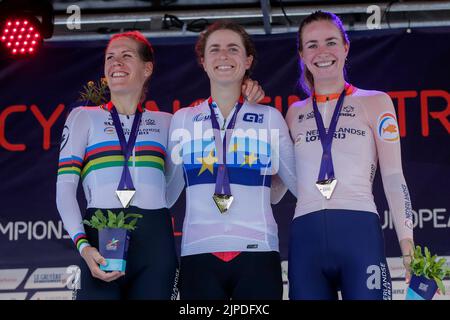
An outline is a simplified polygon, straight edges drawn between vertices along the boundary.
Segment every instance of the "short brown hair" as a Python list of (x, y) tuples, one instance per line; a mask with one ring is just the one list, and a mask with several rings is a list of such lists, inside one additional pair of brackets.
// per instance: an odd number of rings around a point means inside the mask
[(230, 30), (235, 32), (241, 37), (247, 56), (253, 56), (253, 60), (251, 66), (246, 72), (244, 77), (249, 77), (256, 63), (256, 50), (253, 41), (250, 36), (246, 31), (244, 27), (234, 22), (226, 20), (219, 20), (208, 27), (206, 31), (202, 32), (199, 37), (195, 46), (195, 49), (198, 61), (201, 66), (204, 56), (206, 43), (210, 35), (214, 32), (218, 30)]

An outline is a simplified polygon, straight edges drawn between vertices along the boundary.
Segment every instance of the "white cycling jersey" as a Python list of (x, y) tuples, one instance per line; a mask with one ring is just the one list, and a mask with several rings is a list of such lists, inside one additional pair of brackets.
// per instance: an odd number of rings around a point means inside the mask
[[(293, 146), (286, 123), (279, 111), (272, 107), (245, 102), (237, 115), (235, 126), (227, 152), (227, 165), (231, 190), (234, 200), (226, 214), (221, 214), (212, 199), (215, 189), (218, 161), (211, 121), (208, 99), (198, 106), (179, 110), (172, 118), (169, 139), (169, 149), (174, 157), (181, 161), (168, 161), (168, 183), (175, 187), (167, 194), (177, 198), (183, 185), (172, 180), (182, 181), (183, 175), (186, 183), (186, 212), (183, 227), (181, 255), (185, 256), (194, 254), (233, 251), (278, 251), (278, 228), (273, 216), (270, 202), (271, 175), (277, 173), (295, 195), (295, 170)], [(230, 112), (228, 119), (224, 119), (218, 107), (212, 102), (220, 128), (225, 128), (231, 119), (235, 109)], [(222, 138), (226, 130), (221, 130)]]
[[(366, 211), (377, 213), (372, 190), (373, 179), (379, 162), (385, 193), (399, 240), (412, 237), (412, 210), (408, 189), (403, 175), (401, 159), (400, 137), (396, 114), (390, 97), (386, 94), (381, 92), (358, 89), (351, 87), (345, 96), (332, 145), (332, 157), (337, 184), (331, 198), (327, 200), (316, 187), (322, 156), (322, 148), (314, 115), (311, 98), (296, 103), (290, 106), (286, 118), (294, 144), (296, 159), (296, 163), (298, 199), (294, 218), (303, 215), (323, 209), (342, 209)], [(325, 128), (328, 128), (337, 100), (338, 99), (317, 102), (318, 109), (322, 116)]]
[[(71, 111), (64, 126), (63, 135), (60, 152), (57, 185), (57, 207), (65, 227), (80, 252), (88, 244), (83, 226), (81, 213), (76, 194), (78, 183), (81, 177), (88, 208), (122, 208), (121, 204), (115, 192), (118, 188), (123, 169), (124, 159), (110, 112), (111, 103), (103, 106), (91, 107), (78, 107)], [(135, 146), (129, 159), (129, 168), (136, 192), (130, 204), (143, 209), (157, 209), (167, 207), (166, 196), (166, 187), (164, 171), (168, 130), (172, 115), (168, 113), (143, 110), (142, 117)], [(126, 141), (129, 137), (134, 116), (119, 114)]]

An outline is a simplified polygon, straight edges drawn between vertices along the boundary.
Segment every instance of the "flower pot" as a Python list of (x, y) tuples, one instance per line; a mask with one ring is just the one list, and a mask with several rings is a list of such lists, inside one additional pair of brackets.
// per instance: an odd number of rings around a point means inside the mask
[(431, 300), (436, 292), (438, 288), (437, 284), (433, 279), (429, 279), (423, 276), (412, 275), (410, 283), (407, 292), (406, 296), (406, 300)]
[(127, 229), (119, 228), (106, 228), (99, 231), (99, 250), (100, 254), (104, 257), (107, 263), (106, 266), (100, 265), (100, 269), (104, 271), (118, 271), (125, 272), (126, 266), (126, 260), (130, 237), (130, 233)]

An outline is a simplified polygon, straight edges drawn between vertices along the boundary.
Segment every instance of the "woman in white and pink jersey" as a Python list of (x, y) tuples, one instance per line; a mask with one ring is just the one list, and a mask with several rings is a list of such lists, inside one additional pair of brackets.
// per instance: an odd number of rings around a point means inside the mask
[(396, 115), (391, 99), (383, 92), (359, 89), (346, 82), (344, 68), (349, 49), (349, 40), (339, 18), (331, 13), (318, 11), (305, 18), (300, 25), (298, 33), (298, 46), (303, 86), (310, 95), (307, 99), (291, 105), (286, 118), (295, 145), (298, 200), (290, 237), (289, 267), (290, 299), (337, 299), (337, 291), (341, 291), (342, 299), (391, 299), (391, 283), (384, 250), (384, 239), (372, 192), (373, 179), (379, 162), (384, 189), (402, 251), (404, 265), (408, 271), (413, 245), (412, 212), (409, 194), (402, 171), (400, 141)]

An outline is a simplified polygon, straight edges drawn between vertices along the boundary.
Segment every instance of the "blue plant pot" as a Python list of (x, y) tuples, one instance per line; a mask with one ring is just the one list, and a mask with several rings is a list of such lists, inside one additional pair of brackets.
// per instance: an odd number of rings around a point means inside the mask
[(438, 287), (434, 279), (429, 279), (423, 276), (412, 275), (410, 283), (407, 292), (406, 296), (406, 300), (431, 300), (437, 291)]
[(126, 268), (126, 259), (129, 245), (130, 235), (129, 231), (127, 229), (119, 228), (106, 228), (99, 231), (99, 250), (100, 254), (104, 257), (107, 263), (106, 266), (100, 265), (100, 269), (104, 271), (118, 271), (125, 272)]

